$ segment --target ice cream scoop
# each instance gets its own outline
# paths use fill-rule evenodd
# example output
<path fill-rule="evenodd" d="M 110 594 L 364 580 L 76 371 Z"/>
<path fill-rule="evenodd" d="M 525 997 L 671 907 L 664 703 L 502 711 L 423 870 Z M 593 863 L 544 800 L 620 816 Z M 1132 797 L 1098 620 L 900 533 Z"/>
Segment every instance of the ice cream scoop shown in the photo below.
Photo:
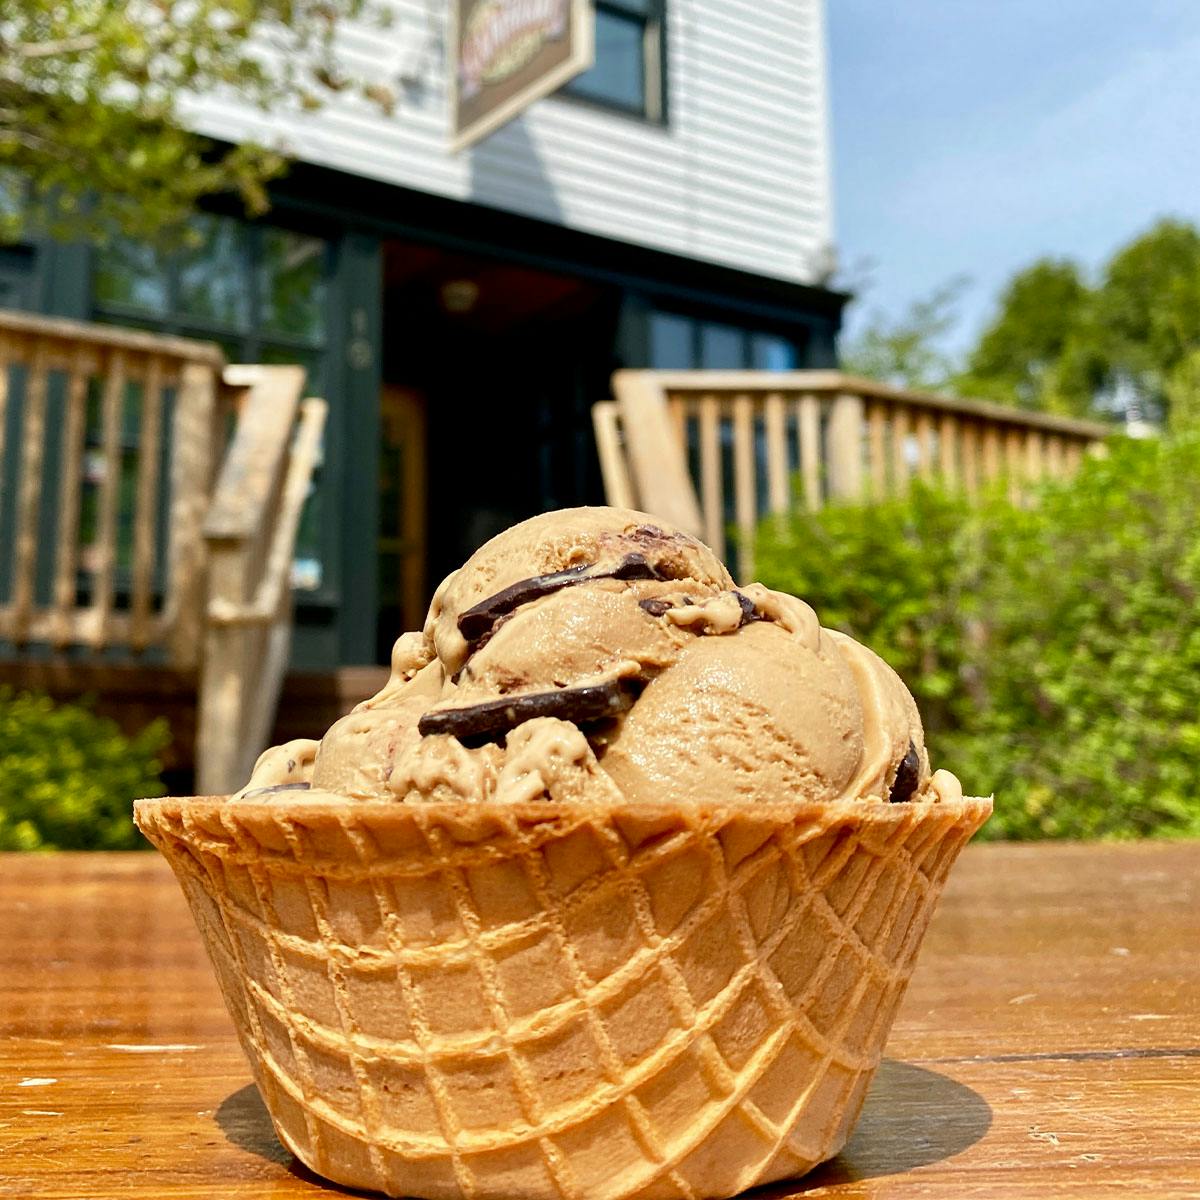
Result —
<path fill-rule="evenodd" d="M 712 552 L 695 538 L 634 510 L 584 508 L 542 515 L 513 527 L 482 547 L 438 588 L 423 632 L 405 634 L 397 644 L 391 677 L 385 689 L 330 729 L 317 750 L 309 778 L 315 789 L 363 799 L 418 801 L 455 795 L 466 801 L 490 801 L 504 765 L 509 735 L 530 720 L 564 720 L 581 731 L 599 769 L 627 800 L 668 799 L 682 803 L 717 798 L 748 804 L 776 799 L 902 801 L 935 799 L 954 784 L 931 778 L 919 713 L 902 681 L 875 654 L 842 634 L 822 629 L 809 605 L 756 584 L 738 589 Z M 267 753 L 246 790 L 292 781 L 277 754 Z M 436 775 L 442 785 L 423 792 L 412 780 Z"/>

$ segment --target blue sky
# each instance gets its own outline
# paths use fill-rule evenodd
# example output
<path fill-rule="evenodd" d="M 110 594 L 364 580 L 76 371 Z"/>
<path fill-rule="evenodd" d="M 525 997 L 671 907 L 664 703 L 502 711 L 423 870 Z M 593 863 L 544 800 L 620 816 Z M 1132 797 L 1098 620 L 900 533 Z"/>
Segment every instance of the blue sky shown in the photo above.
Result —
<path fill-rule="evenodd" d="M 969 345 L 1011 272 L 1042 255 L 1072 256 L 1091 268 L 1160 215 L 1175 214 L 1200 222 L 1200 0 L 826 0 L 830 59 L 836 241 L 846 281 L 858 286 L 860 299 L 847 313 L 850 336 L 874 309 L 894 315 L 953 276 L 968 275 L 973 282 L 960 301 L 962 320 L 950 339 L 952 349 Z"/>

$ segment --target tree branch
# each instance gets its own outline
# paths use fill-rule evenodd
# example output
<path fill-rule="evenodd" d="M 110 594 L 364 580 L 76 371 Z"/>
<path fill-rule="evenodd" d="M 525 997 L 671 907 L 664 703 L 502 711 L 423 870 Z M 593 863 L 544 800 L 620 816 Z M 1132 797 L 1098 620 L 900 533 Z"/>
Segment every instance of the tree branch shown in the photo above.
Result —
<path fill-rule="evenodd" d="M 9 52 L 26 59 L 37 59 L 77 53 L 93 49 L 98 45 L 98 37 L 93 33 L 49 42 L 38 42 L 17 44 L 9 48 Z"/>

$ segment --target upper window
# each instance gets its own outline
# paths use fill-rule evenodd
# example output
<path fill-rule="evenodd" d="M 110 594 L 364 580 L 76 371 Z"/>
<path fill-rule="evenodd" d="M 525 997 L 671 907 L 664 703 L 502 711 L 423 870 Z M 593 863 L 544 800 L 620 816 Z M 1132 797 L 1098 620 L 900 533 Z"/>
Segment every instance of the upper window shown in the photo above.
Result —
<path fill-rule="evenodd" d="M 595 63 L 590 69 L 569 82 L 564 89 L 567 94 L 656 121 L 665 120 L 664 0 L 595 0 Z"/>

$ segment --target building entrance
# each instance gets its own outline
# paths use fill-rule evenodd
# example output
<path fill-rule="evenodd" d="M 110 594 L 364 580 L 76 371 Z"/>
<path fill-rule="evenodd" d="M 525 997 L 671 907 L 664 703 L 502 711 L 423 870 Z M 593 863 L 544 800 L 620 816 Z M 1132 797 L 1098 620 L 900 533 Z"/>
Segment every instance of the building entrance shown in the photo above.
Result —
<path fill-rule="evenodd" d="M 603 501 L 590 420 L 591 404 L 608 395 L 621 293 L 580 279 L 399 240 L 385 244 L 384 263 L 380 582 L 378 645 L 382 661 L 398 629 L 419 627 L 429 595 L 439 580 L 484 541 L 512 523 L 546 509 Z"/>

